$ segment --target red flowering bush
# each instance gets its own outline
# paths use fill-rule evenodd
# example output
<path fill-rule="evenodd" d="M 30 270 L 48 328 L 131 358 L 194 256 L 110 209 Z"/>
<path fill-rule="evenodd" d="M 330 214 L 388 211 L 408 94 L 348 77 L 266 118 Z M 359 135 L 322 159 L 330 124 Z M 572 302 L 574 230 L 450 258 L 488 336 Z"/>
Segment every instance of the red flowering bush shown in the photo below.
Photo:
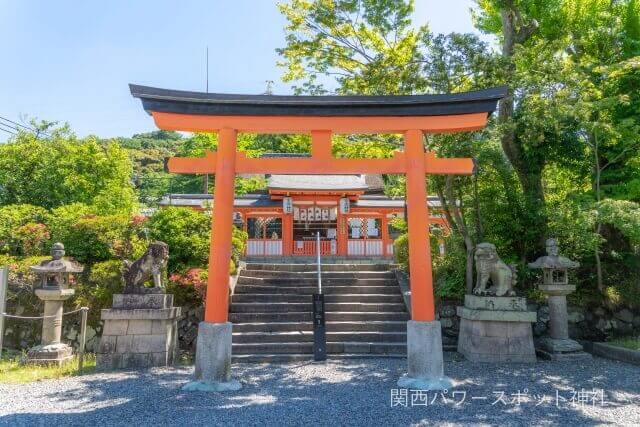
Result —
<path fill-rule="evenodd" d="M 28 223 L 17 228 L 14 235 L 14 240 L 16 241 L 18 248 L 18 252 L 25 256 L 34 256 L 42 253 L 45 244 L 50 238 L 50 234 L 45 224 L 38 223 Z"/>
<path fill-rule="evenodd" d="M 208 274 L 207 270 L 200 268 L 191 268 L 182 273 L 174 273 L 169 276 L 169 284 L 170 290 L 175 296 L 177 305 L 182 305 L 197 306 L 202 304 L 206 295 L 207 282 Z"/>

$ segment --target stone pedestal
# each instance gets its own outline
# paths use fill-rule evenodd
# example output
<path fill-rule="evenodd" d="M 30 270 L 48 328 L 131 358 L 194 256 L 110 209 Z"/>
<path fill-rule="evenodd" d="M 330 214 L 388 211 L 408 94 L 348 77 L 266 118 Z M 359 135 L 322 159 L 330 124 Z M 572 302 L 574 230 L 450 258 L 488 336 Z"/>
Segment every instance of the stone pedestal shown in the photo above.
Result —
<path fill-rule="evenodd" d="M 531 324 L 536 321 L 536 313 L 527 311 L 526 299 L 519 297 L 502 297 L 465 295 L 465 305 L 457 310 L 461 319 L 458 343 L 458 350 L 466 359 L 476 362 L 495 362 L 532 363 L 536 361 Z"/>
<path fill-rule="evenodd" d="M 101 370 L 135 368 L 143 368 L 155 366 L 169 366 L 174 364 L 178 357 L 177 334 L 177 320 L 181 313 L 181 309 L 173 306 L 173 295 L 161 293 L 151 293 L 147 294 L 113 294 L 113 308 L 102 310 L 101 317 L 104 322 L 103 332 L 97 354 L 97 367 Z"/>
<path fill-rule="evenodd" d="M 200 322 L 199 326 L 196 352 L 195 371 L 195 381 L 188 383 L 182 389 L 186 391 L 212 391 L 219 392 L 240 390 L 242 386 L 238 381 L 231 378 L 232 334 L 232 326 L 231 322 L 221 323 Z"/>
<path fill-rule="evenodd" d="M 541 338 L 536 342 L 536 351 L 542 357 L 549 360 L 569 360 L 592 359 L 591 355 L 583 351 L 582 345 L 575 341 L 569 338 L 568 329 L 568 317 L 566 296 L 576 290 L 575 285 L 561 284 L 545 284 L 538 287 L 548 296 L 549 318 L 549 336 Z"/>
<path fill-rule="evenodd" d="M 440 321 L 427 322 L 423 321 L 407 321 L 407 352 L 408 374 L 399 379 L 397 383 L 399 387 L 418 390 L 445 390 L 452 388 L 452 381 L 444 375 L 444 369 Z"/>
<path fill-rule="evenodd" d="M 27 363 L 42 364 L 62 364 L 73 357 L 73 352 L 70 346 L 61 342 L 61 338 L 63 315 L 63 307 L 64 301 L 74 295 L 75 291 L 71 289 L 52 288 L 50 289 L 45 288 L 34 291 L 37 297 L 44 301 L 44 314 L 41 344 L 29 350 L 27 356 Z"/>

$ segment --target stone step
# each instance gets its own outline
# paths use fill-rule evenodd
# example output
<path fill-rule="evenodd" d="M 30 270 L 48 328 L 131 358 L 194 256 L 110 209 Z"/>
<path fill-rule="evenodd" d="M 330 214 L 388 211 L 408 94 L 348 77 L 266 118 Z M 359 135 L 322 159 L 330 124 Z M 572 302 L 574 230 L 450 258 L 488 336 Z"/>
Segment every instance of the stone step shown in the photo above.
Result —
<path fill-rule="evenodd" d="M 313 362 L 313 354 L 245 354 L 235 355 L 231 356 L 234 363 L 283 363 L 301 361 L 306 361 Z M 336 353 L 327 355 L 327 360 L 356 359 L 385 358 L 406 358 L 406 353 L 401 353 L 397 354 L 393 353 L 376 354 L 358 353 L 353 354 L 349 353 Z"/>
<path fill-rule="evenodd" d="M 398 332 L 406 333 L 407 321 L 335 321 L 331 322 L 326 322 L 326 327 L 327 331 L 343 332 Z M 308 332 L 313 330 L 312 321 L 305 322 L 267 322 L 233 323 L 233 332 L 275 332 L 298 331 Z"/>
<path fill-rule="evenodd" d="M 268 312 L 279 313 L 313 311 L 312 303 L 300 303 L 278 302 L 266 304 L 262 302 L 243 303 L 235 302 L 230 307 L 230 313 L 263 313 Z M 342 302 L 338 303 L 325 303 L 325 312 L 405 312 L 405 307 L 404 303 L 363 303 Z"/>
<path fill-rule="evenodd" d="M 308 279 L 317 280 L 317 271 L 283 271 L 261 270 L 243 270 L 240 275 L 241 278 L 248 277 L 286 279 L 284 278 L 301 279 L 301 278 Z M 368 271 L 362 270 L 364 271 L 322 271 L 321 274 L 323 280 L 328 279 L 334 279 L 338 278 L 353 279 L 379 278 L 386 279 L 395 279 L 394 273 L 390 271 Z"/>
<path fill-rule="evenodd" d="M 284 343 L 307 342 L 313 342 L 314 338 L 313 331 L 310 330 L 306 331 L 270 332 L 233 332 L 233 343 Z M 326 336 L 327 342 L 390 342 L 399 343 L 406 342 L 406 333 L 398 332 L 354 332 L 350 331 L 346 332 L 331 332 L 327 331 Z"/>
<path fill-rule="evenodd" d="M 259 354 L 263 353 L 270 354 L 313 354 L 313 342 L 298 342 L 296 343 L 254 343 L 248 344 L 244 343 L 232 344 L 232 354 Z M 360 342 L 327 342 L 327 354 L 343 353 L 384 354 L 388 353 L 397 354 L 406 353 L 406 343 L 402 342 L 398 343 Z"/>
<path fill-rule="evenodd" d="M 315 263 L 295 263 L 291 264 L 281 263 L 253 263 L 251 262 L 246 264 L 244 271 L 264 270 L 277 271 L 316 271 L 317 267 Z M 326 264 L 322 263 L 320 268 L 324 271 L 388 271 L 392 269 L 392 264 L 386 263 L 374 263 L 334 264 Z"/>
<path fill-rule="evenodd" d="M 302 294 L 250 294 L 234 294 L 232 299 L 233 303 L 247 303 L 251 302 L 270 303 L 282 302 L 297 303 L 302 303 L 309 302 L 311 305 L 311 296 Z M 325 295 L 325 303 L 359 302 L 368 303 L 398 303 L 403 302 L 401 294 L 333 294 L 331 295 Z"/>
<path fill-rule="evenodd" d="M 234 323 L 251 322 L 294 322 L 298 321 L 307 322 L 312 320 L 312 312 L 307 312 L 268 313 L 229 313 L 229 320 Z M 326 321 L 393 321 L 408 320 L 408 314 L 405 312 L 326 312 Z"/>
<path fill-rule="evenodd" d="M 240 285 L 235 288 L 234 294 L 292 294 L 311 295 L 317 292 L 317 286 L 287 286 L 265 285 Z M 353 286 L 335 285 L 322 285 L 322 293 L 326 295 L 341 294 L 384 294 L 399 295 L 400 291 L 397 285 L 392 286 L 382 285 Z"/>
<path fill-rule="evenodd" d="M 249 277 L 241 275 L 238 279 L 237 286 L 250 285 L 255 285 L 292 286 L 302 286 L 317 287 L 318 282 L 316 278 L 283 278 L 269 277 L 265 278 L 257 277 Z M 397 287 L 397 280 L 390 278 L 364 278 L 360 279 L 356 278 L 322 278 L 322 286 L 340 285 L 347 286 L 392 286 Z"/>

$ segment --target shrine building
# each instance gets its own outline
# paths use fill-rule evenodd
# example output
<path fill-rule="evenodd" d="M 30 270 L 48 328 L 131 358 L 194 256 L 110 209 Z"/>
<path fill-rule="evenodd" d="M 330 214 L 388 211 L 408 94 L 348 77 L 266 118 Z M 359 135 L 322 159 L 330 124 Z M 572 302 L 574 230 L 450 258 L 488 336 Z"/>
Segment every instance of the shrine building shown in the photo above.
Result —
<path fill-rule="evenodd" d="M 344 257 L 393 257 L 394 241 L 400 233 L 392 224 L 393 218 L 405 218 L 405 199 L 385 196 L 383 190 L 384 184 L 381 175 L 364 174 L 358 175 L 268 175 L 266 191 L 234 197 L 234 224 L 248 233 L 246 257 L 307 256 L 316 256 L 316 234 L 320 233 L 321 255 Z M 169 194 L 161 200 L 160 205 L 186 207 L 202 210 L 212 208 L 213 194 Z M 441 205 L 437 196 L 430 196 L 427 201 L 430 214 L 431 232 L 440 227 L 446 232 L 446 220 L 440 212 Z M 445 250 L 441 244 L 440 251 Z"/>

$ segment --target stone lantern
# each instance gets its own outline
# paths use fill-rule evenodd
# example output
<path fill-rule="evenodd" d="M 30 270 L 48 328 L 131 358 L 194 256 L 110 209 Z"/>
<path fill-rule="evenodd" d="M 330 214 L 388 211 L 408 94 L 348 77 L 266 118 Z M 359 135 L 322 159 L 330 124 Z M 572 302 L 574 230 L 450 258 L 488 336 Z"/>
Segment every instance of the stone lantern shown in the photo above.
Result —
<path fill-rule="evenodd" d="M 547 255 L 539 258 L 534 263 L 529 263 L 529 267 L 533 269 L 541 269 L 543 273 L 543 284 L 539 285 L 539 289 L 548 297 L 549 317 L 549 336 L 541 338 L 538 342 L 538 353 L 542 356 L 552 360 L 589 358 L 591 356 L 584 352 L 581 344 L 569 338 L 568 329 L 568 320 L 566 296 L 576 290 L 576 286 L 568 283 L 568 270 L 579 267 L 579 263 L 559 255 L 558 242 L 556 238 L 551 238 L 546 241 Z"/>
<path fill-rule="evenodd" d="M 44 302 L 44 314 L 41 344 L 29 350 L 27 357 L 27 363 L 48 364 L 60 364 L 72 358 L 72 348 L 68 345 L 61 342 L 63 307 L 63 302 L 74 295 L 75 291 L 69 288 L 71 275 L 83 271 L 84 267 L 72 261 L 63 259 L 65 253 L 63 243 L 55 243 L 52 247 L 51 253 L 52 259 L 44 261 L 38 265 L 29 268 L 40 277 L 40 285 L 35 291 L 36 296 Z"/>

